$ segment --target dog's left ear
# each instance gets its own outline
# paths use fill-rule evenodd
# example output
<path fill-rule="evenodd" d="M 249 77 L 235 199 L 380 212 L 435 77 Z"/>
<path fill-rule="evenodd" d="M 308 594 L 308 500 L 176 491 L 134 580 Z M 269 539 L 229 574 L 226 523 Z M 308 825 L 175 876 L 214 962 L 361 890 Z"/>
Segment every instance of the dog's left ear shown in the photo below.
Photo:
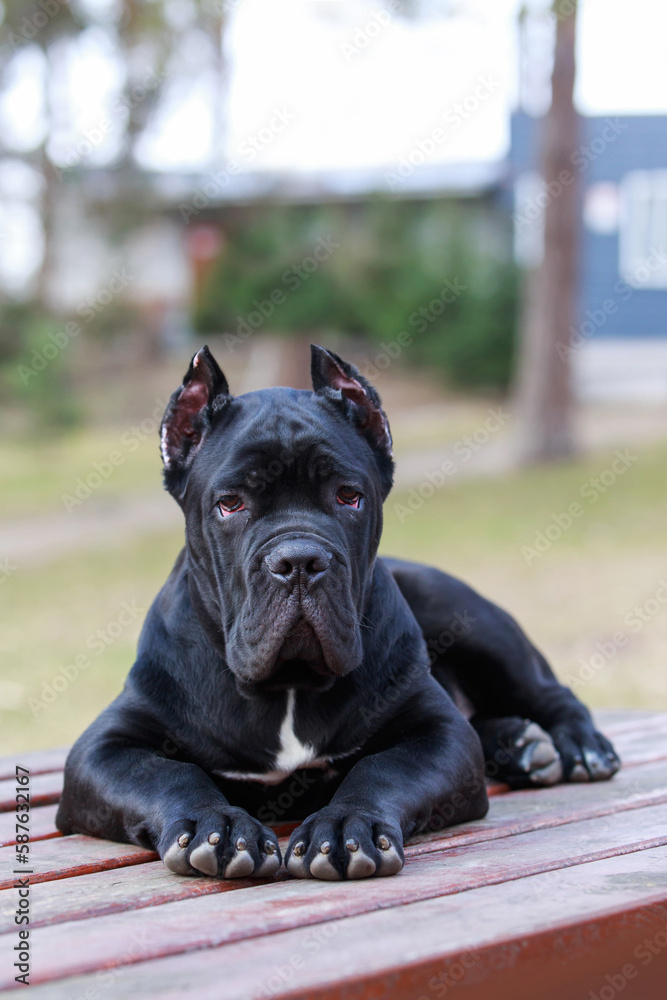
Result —
<path fill-rule="evenodd" d="M 192 359 L 182 385 L 172 394 L 161 425 L 161 452 L 164 465 L 164 480 L 166 489 L 178 498 L 182 497 L 188 472 L 195 456 L 211 427 L 214 414 L 230 397 L 228 384 L 225 377 L 207 346 L 203 346 Z"/>
<path fill-rule="evenodd" d="M 311 345 L 311 371 L 313 387 L 316 392 L 327 392 L 347 401 L 356 426 L 369 443 L 380 460 L 382 471 L 388 474 L 390 487 L 393 471 L 392 440 L 388 421 L 381 404 L 380 397 L 376 390 L 355 367 L 334 353 L 316 345 Z"/>

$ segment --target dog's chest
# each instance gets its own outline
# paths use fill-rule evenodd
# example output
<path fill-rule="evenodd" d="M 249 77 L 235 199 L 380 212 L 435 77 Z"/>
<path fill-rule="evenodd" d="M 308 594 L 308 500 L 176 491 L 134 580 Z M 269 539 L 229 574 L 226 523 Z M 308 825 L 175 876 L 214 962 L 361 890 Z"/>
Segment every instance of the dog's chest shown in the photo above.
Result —
<path fill-rule="evenodd" d="M 265 784 L 279 784 L 295 771 L 304 768 L 315 768 L 328 769 L 333 759 L 350 755 L 356 748 L 342 754 L 322 755 L 319 747 L 303 741 L 296 735 L 295 724 L 296 696 L 294 689 L 289 689 L 287 697 L 285 714 L 278 735 L 278 749 L 270 766 L 263 772 L 250 772 L 226 770 L 213 772 L 230 779 L 259 782 Z"/>

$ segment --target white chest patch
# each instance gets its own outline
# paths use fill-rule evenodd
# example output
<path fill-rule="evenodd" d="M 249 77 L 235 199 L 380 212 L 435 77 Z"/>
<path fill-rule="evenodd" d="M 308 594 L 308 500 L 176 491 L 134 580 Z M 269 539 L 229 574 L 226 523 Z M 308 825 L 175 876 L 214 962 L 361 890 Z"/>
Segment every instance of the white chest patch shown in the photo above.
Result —
<path fill-rule="evenodd" d="M 307 766 L 315 761 L 315 749 L 310 745 L 301 743 L 295 733 L 294 729 L 295 693 L 294 688 L 288 691 L 286 714 L 281 727 L 279 736 L 280 742 L 280 749 L 275 759 L 274 766 L 276 771 L 291 773 L 298 768 Z"/>
<path fill-rule="evenodd" d="M 317 759 L 315 748 L 311 745 L 301 743 L 294 731 L 295 693 L 294 689 L 289 689 L 287 699 L 286 713 L 282 723 L 279 735 L 280 746 L 275 758 L 273 768 L 269 771 L 262 773 L 228 772 L 213 772 L 235 780 L 257 781 L 266 784 L 278 784 L 299 768 L 314 767 L 326 767 L 330 761 L 323 759 Z"/>

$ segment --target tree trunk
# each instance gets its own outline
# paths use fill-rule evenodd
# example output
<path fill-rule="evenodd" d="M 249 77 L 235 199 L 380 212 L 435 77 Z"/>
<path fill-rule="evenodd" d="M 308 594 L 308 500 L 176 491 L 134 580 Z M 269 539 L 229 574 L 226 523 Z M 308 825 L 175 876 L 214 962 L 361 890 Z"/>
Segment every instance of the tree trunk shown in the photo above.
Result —
<path fill-rule="evenodd" d="M 517 416 L 519 423 L 520 460 L 524 463 L 557 460 L 571 456 L 575 450 L 572 429 L 572 393 L 569 342 L 576 315 L 580 201 L 578 177 L 570 158 L 578 143 L 578 117 L 574 104 L 576 6 L 572 13 L 558 20 L 552 84 L 552 103 L 543 121 L 541 172 L 548 195 L 544 216 L 544 253 L 541 263 L 525 274 L 517 394 Z"/>

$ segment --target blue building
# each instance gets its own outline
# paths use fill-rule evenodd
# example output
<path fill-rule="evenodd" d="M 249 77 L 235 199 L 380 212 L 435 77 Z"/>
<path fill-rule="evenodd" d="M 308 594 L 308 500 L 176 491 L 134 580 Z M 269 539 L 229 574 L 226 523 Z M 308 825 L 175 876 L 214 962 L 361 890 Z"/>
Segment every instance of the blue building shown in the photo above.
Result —
<path fill-rule="evenodd" d="M 539 174 L 539 132 L 541 120 L 520 112 L 513 116 L 509 179 L 512 187 L 515 255 L 520 264 L 528 268 L 539 262 L 543 249 L 543 216 L 545 205 L 558 198 L 563 186 L 579 179 L 582 190 L 582 227 L 578 324 L 571 330 L 570 351 L 578 394 L 585 398 L 667 399 L 667 116 L 582 117 L 580 146 L 570 155 L 571 168 L 547 189 Z"/>

